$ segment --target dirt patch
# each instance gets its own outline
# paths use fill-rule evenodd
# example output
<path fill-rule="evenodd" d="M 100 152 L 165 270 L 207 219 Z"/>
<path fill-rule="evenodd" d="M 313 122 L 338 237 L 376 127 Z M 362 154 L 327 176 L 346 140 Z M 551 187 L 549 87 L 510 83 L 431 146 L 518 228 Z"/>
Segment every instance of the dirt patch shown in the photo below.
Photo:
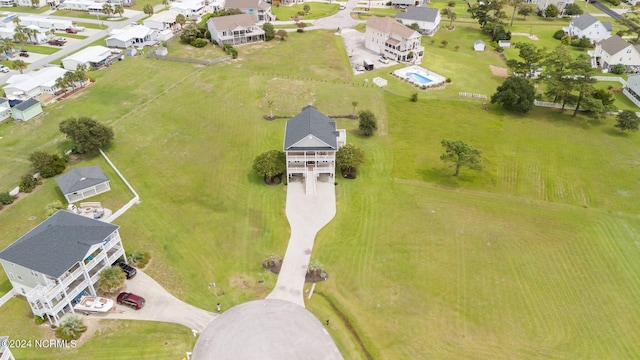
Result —
<path fill-rule="evenodd" d="M 305 276 L 305 283 L 314 283 L 326 280 L 328 278 L 328 274 L 322 270 L 321 269 L 317 269 L 317 270 L 308 271 Z"/>
<path fill-rule="evenodd" d="M 490 69 L 493 74 L 502 78 L 505 79 L 508 77 L 508 70 L 505 68 L 492 65 L 489 65 Z"/>

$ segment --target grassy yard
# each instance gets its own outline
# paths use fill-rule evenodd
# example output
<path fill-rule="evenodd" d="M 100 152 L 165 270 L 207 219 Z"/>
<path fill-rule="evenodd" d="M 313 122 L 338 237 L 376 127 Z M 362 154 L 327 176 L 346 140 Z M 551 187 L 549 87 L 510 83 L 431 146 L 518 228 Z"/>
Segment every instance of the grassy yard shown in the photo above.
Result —
<path fill-rule="evenodd" d="M 75 22 L 74 24 L 77 26 L 79 26 L 87 28 L 97 29 L 101 29 L 103 28 L 101 25 L 93 23 L 85 22 Z M 71 35 L 73 34 L 68 34 L 64 33 L 67 35 Z"/>
<path fill-rule="evenodd" d="M 88 36 L 83 35 L 79 34 L 71 34 L 64 32 L 57 32 L 56 31 L 55 36 L 68 38 L 79 39 L 86 39 Z"/>
<path fill-rule="evenodd" d="M 281 148 L 285 120 L 263 121 L 272 99 L 274 115 L 293 115 L 310 102 L 329 115 L 352 113 L 352 101 L 359 101 L 358 110 L 371 109 L 379 120 L 379 131 L 372 139 L 358 136 L 356 121 L 338 120 L 338 127 L 347 129 L 348 141 L 364 149 L 367 161 L 354 180 L 337 179 L 337 217 L 319 233 L 311 258 L 322 262 L 329 276 L 306 306 L 321 319 L 332 319 L 328 329 L 346 359 L 366 359 L 353 333 L 375 359 L 445 358 L 449 359 L 632 358 L 640 354 L 639 309 L 635 305 L 640 286 L 640 255 L 638 251 L 640 192 L 635 189 L 640 172 L 636 158 L 640 137 L 615 131 L 612 118 L 596 121 L 538 107 L 526 116 L 513 115 L 492 104 L 487 113 L 479 101 L 458 98 L 459 91 L 491 95 L 503 80 L 491 74 L 488 65 L 505 66 L 505 61 L 496 51 L 473 52 L 472 43 L 486 37 L 475 24 L 460 23 L 454 31 L 441 31 L 433 38 L 422 39 L 427 55 L 422 66 L 453 80 L 444 90 L 422 91 L 394 78 L 386 68 L 353 77 L 341 40 L 328 30 L 290 34 L 288 41 L 239 47 L 239 59 L 208 67 L 131 57 L 95 74 L 97 82 L 75 99 L 48 107 L 45 115 L 32 122 L 0 124 L 0 188 L 9 188 L 28 167 L 26 158 L 32 150 L 65 151 L 69 145 L 56 130 L 59 122 L 71 116 L 89 115 L 114 127 L 117 142 L 106 152 L 140 194 L 142 202 L 117 220 L 126 250 L 145 249 L 153 255 L 147 272 L 179 298 L 211 311 L 218 302 L 225 308 L 267 295 L 277 278 L 260 266 L 267 254 L 284 255 L 290 231 L 284 214 L 285 186 L 268 187 L 250 169 L 253 158 L 264 151 Z M 157 323 L 116 322 L 70 355 L 88 359 L 106 348 L 110 358 L 130 359 L 132 348 L 144 358 L 175 358 L 194 345 L 187 328 Z M 0 212 L 2 249 L 39 222 L 45 204 L 61 196 L 51 180 L 37 191 Z M 463 169 L 459 179 L 451 177 L 452 169 L 440 160 L 442 139 L 460 139 L 483 151 L 485 170 L 479 173 Z M 25 301 L 16 298 L 0 309 L 0 334 L 11 334 L 12 338 L 47 336 L 33 324 Z M 130 197 L 118 184 L 99 199 L 115 208 Z M 362 85 L 377 75 L 390 81 L 386 88 Z M 44 357 L 34 349 L 15 354 L 23 358 Z M 226 293 L 216 296 L 206 285 L 214 281 Z M 0 290 L 6 287 L 6 277 L 0 275 Z M 110 329 L 125 324 L 124 333 Z M 95 157 L 79 165 L 102 161 Z M 418 91 L 418 102 L 408 101 Z"/>
<path fill-rule="evenodd" d="M 110 19 L 113 21 L 110 17 L 102 15 L 94 15 L 84 11 L 64 10 L 57 10 L 51 15 L 58 16 L 69 17 L 81 19 L 89 19 L 102 20 L 106 21 Z M 125 18 L 121 19 L 124 20 Z"/>
<path fill-rule="evenodd" d="M 182 42 L 179 37 L 175 37 L 167 42 L 167 48 L 170 56 L 208 60 L 224 57 L 227 55 L 220 47 L 209 44 L 203 48 L 197 48 Z"/>
<path fill-rule="evenodd" d="M 332 4 L 313 2 L 307 3 L 310 7 L 310 12 L 300 18 L 302 21 L 315 19 L 333 15 L 339 11 L 339 4 L 336 3 Z M 296 16 L 300 10 L 304 12 L 304 4 L 298 4 L 291 6 L 282 6 L 272 7 L 271 11 L 276 16 L 278 20 L 286 21 L 290 20 L 292 16 Z"/>
<path fill-rule="evenodd" d="M 38 7 L 40 8 L 29 7 L 17 6 L 18 7 L 13 7 L 11 11 L 22 13 L 39 14 L 40 14 L 49 10 L 51 10 L 49 6 Z"/>

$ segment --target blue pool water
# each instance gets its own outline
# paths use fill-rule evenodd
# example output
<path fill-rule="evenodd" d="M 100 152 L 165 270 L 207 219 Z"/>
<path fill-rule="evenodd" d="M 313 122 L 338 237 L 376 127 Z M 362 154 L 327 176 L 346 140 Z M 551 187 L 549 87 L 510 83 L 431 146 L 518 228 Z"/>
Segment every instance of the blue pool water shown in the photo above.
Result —
<path fill-rule="evenodd" d="M 413 73 L 408 73 L 407 72 L 406 77 L 415 83 L 419 85 L 426 85 L 432 82 L 432 80 L 424 76 L 417 73 Z"/>

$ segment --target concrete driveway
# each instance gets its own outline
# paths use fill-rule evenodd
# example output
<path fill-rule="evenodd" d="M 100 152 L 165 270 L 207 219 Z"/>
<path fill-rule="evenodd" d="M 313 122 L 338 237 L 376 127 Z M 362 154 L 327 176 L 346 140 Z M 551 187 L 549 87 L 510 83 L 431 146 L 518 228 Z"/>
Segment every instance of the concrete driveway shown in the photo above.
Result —
<path fill-rule="evenodd" d="M 380 55 L 373 52 L 365 47 L 365 34 L 353 29 L 345 29 L 341 31 L 341 35 L 345 44 L 352 70 L 356 75 L 364 72 L 356 69 L 363 65 L 363 60 L 367 59 L 374 64 L 374 69 L 384 68 L 396 65 L 399 63 L 389 59 L 387 64 L 378 61 Z"/>
<path fill-rule="evenodd" d="M 199 331 L 202 331 L 219 315 L 188 304 L 178 299 L 165 290 L 162 286 L 142 271 L 138 270 L 137 275 L 132 279 L 126 281 L 126 291 L 139 295 L 145 298 L 146 302 L 145 306 L 139 310 L 135 310 L 127 306 L 119 305 L 115 304 L 114 309 L 105 314 L 95 313 L 88 315 L 92 318 L 111 319 L 146 320 L 168 322 L 180 324 Z"/>

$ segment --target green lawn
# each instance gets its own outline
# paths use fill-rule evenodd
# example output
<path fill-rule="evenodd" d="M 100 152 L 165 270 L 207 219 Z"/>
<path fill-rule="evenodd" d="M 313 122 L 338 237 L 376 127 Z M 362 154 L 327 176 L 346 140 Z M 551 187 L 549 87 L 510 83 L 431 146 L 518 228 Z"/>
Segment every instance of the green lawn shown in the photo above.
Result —
<path fill-rule="evenodd" d="M 102 29 L 103 27 L 101 25 L 93 23 L 85 22 L 75 22 L 74 24 L 77 26 L 86 27 L 84 28 Z M 71 34 L 66 34 L 69 35 L 73 35 Z"/>
<path fill-rule="evenodd" d="M 310 7 L 309 13 L 301 17 L 301 21 L 315 19 L 333 15 L 339 11 L 339 4 L 336 3 L 332 4 L 313 2 L 307 3 Z M 304 4 L 298 4 L 291 6 L 280 6 L 272 7 L 271 11 L 276 16 L 278 20 L 287 21 L 291 19 L 291 17 L 297 15 L 299 11 L 304 11 Z"/>
<path fill-rule="evenodd" d="M 389 75 L 390 68 L 353 76 L 340 38 L 329 31 L 291 33 L 288 40 L 239 47 L 239 59 L 208 67 L 131 57 L 95 74 L 97 82 L 76 98 L 48 107 L 45 115 L 26 123 L 0 124 L 0 188 L 9 188 L 28 169 L 27 155 L 34 150 L 63 151 L 70 145 L 56 130 L 59 122 L 71 116 L 89 115 L 114 127 L 116 141 L 106 152 L 140 194 L 142 201 L 117 220 L 126 250 L 144 249 L 153 255 L 147 272 L 182 300 L 210 310 L 219 302 L 225 308 L 269 294 L 277 278 L 260 267 L 265 255 L 284 255 L 290 231 L 284 214 L 285 186 L 268 187 L 250 169 L 253 158 L 264 151 L 281 148 L 285 120 L 263 121 L 272 99 L 274 115 L 293 115 L 310 102 L 329 115 L 351 113 L 353 100 L 359 102 L 358 110 L 371 109 L 379 120 L 379 132 L 371 139 L 359 136 L 355 120 L 337 120 L 338 127 L 347 129 L 348 141 L 365 150 L 367 162 L 354 180 L 337 179 L 337 216 L 319 234 L 311 256 L 324 264 L 330 280 L 319 284 L 307 307 L 321 319 L 331 319 L 330 332 L 346 359 L 366 359 L 354 332 L 374 359 L 444 358 L 449 359 L 566 359 L 635 358 L 640 352 L 638 293 L 640 289 L 640 256 L 636 231 L 640 224 L 640 192 L 636 189 L 640 171 L 637 159 L 638 134 L 622 134 L 613 128 L 613 118 L 595 121 L 538 107 L 525 116 L 511 114 L 490 103 L 488 112 L 481 108 L 481 101 L 458 98 L 459 91 L 491 95 L 502 80 L 490 73 L 489 65 L 506 66 L 497 51 L 474 52 L 473 40 L 487 38 L 474 23 L 459 23 L 454 31 L 439 31 L 435 37 L 422 39 L 426 55 L 423 66 L 452 80 L 445 90 L 421 91 Z M 133 348 L 145 358 L 176 358 L 194 343 L 184 327 L 152 323 L 116 322 L 132 332 L 98 334 L 71 356 L 88 359 L 109 345 L 109 358 L 129 359 Z M 45 204 L 61 196 L 51 180 L 39 189 L 0 213 L 2 249 L 40 221 Z M 439 159 L 442 139 L 460 139 L 483 151 L 485 170 L 479 173 L 463 169 L 458 179 L 451 176 L 453 170 Z M 39 335 L 23 300 L 17 299 L 0 308 L 0 331 L 15 338 Z M 112 192 L 100 195 L 100 200 L 115 207 L 131 197 L 117 182 Z M 377 75 L 390 81 L 385 89 L 363 84 Z M 16 354 L 25 359 L 45 356 L 31 349 Z M 218 297 L 206 285 L 215 281 L 226 294 Z M 173 350 L 155 340 L 176 342 L 176 353 L 159 353 Z M 0 275 L 0 290 L 6 287 L 6 277 Z M 101 162 L 96 157 L 78 165 Z M 408 101 L 418 91 L 418 103 Z"/>
<path fill-rule="evenodd" d="M 182 42 L 179 37 L 175 37 L 167 42 L 167 48 L 170 56 L 199 59 L 208 60 L 224 57 L 228 55 L 220 47 L 209 44 L 203 48 L 197 48 Z"/>
<path fill-rule="evenodd" d="M 64 32 L 56 32 L 55 35 L 61 37 L 79 39 L 86 39 L 88 36 L 77 34 L 71 34 Z"/>
<path fill-rule="evenodd" d="M 25 13 L 40 14 L 49 10 L 50 10 L 50 6 L 45 6 L 38 8 L 29 7 L 17 6 L 18 7 L 13 7 L 11 11 L 13 11 L 21 13 Z"/>
<path fill-rule="evenodd" d="M 81 19 L 89 19 L 102 20 L 106 21 L 110 19 L 110 17 L 102 15 L 94 15 L 84 11 L 64 10 L 57 10 L 51 15 L 58 16 L 69 17 Z M 112 21 L 116 19 L 114 18 Z M 121 19 L 124 20 L 125 18 Z"/>

